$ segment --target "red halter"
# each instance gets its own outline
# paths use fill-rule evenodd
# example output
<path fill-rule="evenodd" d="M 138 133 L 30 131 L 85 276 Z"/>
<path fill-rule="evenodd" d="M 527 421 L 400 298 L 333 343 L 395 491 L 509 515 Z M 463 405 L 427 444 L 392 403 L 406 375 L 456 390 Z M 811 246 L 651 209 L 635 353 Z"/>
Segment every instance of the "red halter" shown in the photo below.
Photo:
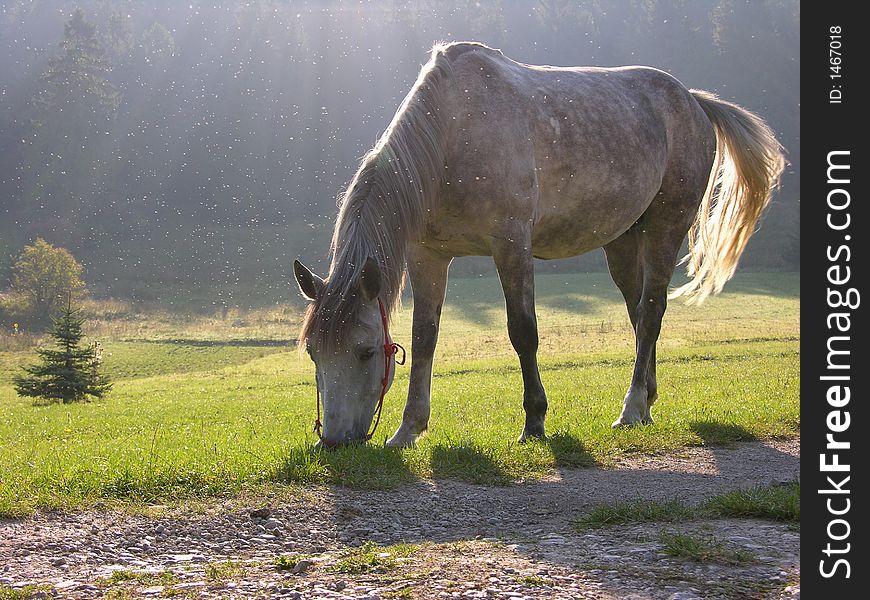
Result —
<path fill-rule="evenodd" d="M 384 374 L 381 384 L 381 390 L 376 410 L 376 417 L 371 431 L 366 435 L 365 440 L 367 441 L 371 440 L 378 426 L 380 420 L 384 398 L 387 392 L 387 388 L 389 384 L 390 366 L 390 358 L 397 354 L 400 349 L 402 352 L 402 359 L 394 361 L 401 365 L 405 365 L 406 355 L 405 349 L 400 345 L 392 341 L 389 332 L 387 314 L 384 306 L 379 297 L 378 302 L 384 335 Z M 316 385 L 317 415 L 314 425 L 314 431 L 326 447 L 335 445 L 324 440 L 321 434 L 322 429 L 321 416 L 321 398 L 319 386 Z"/>

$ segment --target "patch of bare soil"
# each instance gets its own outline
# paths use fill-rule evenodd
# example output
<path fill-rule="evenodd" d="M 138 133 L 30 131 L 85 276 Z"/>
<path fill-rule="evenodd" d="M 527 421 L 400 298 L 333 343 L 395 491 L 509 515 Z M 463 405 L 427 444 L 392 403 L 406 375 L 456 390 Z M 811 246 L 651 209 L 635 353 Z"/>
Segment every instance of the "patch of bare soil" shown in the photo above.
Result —
<path fill-rule="evenodd" d="M 751 519 L 694 520 L 680 523 L 646 523 L 577 532 L 571 521 L 599 503 L 640 499 L 698 504 L 709 496 L 744 487 L 793 481 L 799 478 L 799 440 L 741 443 L 729 448 L 694 448 L 667 455 L 622 458 L 615 467 L 562 470 L 547 478 L 503 487 L 488 487 L 450 481 L 424 481 L 391 491 L 365 491 L 326 486 L 249 506 L 217 501 L 203 511 L 167 510 L 150 517 L 110 511 L 44 512 L 25 519 L 0 520 L 0 597 L 166 597 L 405 598 L 614 598 L 686 600 L 692 598 L 799 598 L 799 534 L 786 525 Z M 712 542 L 744 559 L 700 562 L 665 554 L 662 534 L 679 534 Z"/>

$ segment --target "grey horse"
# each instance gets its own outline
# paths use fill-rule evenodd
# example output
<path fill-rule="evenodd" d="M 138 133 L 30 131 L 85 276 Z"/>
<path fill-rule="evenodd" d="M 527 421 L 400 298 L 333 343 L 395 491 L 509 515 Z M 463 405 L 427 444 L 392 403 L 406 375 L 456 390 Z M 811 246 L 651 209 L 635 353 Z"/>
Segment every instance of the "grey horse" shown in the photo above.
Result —
<path fill-rule="evenodd" d="M 534 66 L 516 62 L 497 50 L 475 43 L 438 44 L 384 134 L 364 159 L 342 198 L 331 244 L 331 267 L 323 279 L 296 261 L 293 267 L 300 290 L 310 301 L 298 340 L 314 361 L 323 408 L 321 443 L 328 446 L 364 441 L 395 368 L 386 345 L 387 319 L 399 298 L 407 269 L 414 298 L 410 384 L 401 424 L 387 445 L 408 446 L 428 427 L 434 353 L 450 263 L 456 256 L 492 256 L 503 288 L 509 336 L 522 368 L 525 423 L 520 440 L 543 437 L 547 398 L 538 372 L 533 258 L 554 259 L 575 256 L 603 246 L 611 275 L 623 295 L 636 337 L 636 360 L 621 412 L 613 426 L 649 423 L 657 392 L 655 349 L 680 248 L 688 232 L 688 283 L 670 294 L 699 301 L 721 289 L 734 273 L 738 260 L 779 180 L 784 164 L 782 148 L 761 118 L 708 92 L 689 90 L 665 71 L 639 66 L 615 68 Z"/>

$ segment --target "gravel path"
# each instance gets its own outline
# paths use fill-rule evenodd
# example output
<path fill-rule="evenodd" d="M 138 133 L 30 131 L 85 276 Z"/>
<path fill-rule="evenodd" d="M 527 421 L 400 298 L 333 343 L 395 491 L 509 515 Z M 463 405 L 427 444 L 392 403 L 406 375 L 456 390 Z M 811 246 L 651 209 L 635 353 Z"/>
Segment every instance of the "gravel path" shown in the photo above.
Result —
<path fill-rule="evenodd" d="M 106 511 L 39 513 L 26 519 L 0 520 L 0 596 L 77 598 L 126 597 L 440 598 L 659 598 L 666 599 L 799 597 L 799 534 L 785 525 L 748 519 L 699 520 L 673 524 L 645 524 L 576 532 L 570 521 L 599 503 L 637 499 L 682 501 L 694 505 L 711 495 L 743 487 L 793 481 L 799 478 L 799 440 L 742 443 L 730 448 L 694 448 L 667 455 L 625 458 L 616 467 L 563 470 L 546 479 L 497 488 L 449 481 L 421 482 L 392 491 L 363 491 L 332 487 L 314 488 L 254 506 L 215 501 L 204 510 L 184 512 L 173 508 L 151 517 Z M 747 564 L 698 563 L 663 554 L 662 531 L 708 539 L 751 558 Z"/>

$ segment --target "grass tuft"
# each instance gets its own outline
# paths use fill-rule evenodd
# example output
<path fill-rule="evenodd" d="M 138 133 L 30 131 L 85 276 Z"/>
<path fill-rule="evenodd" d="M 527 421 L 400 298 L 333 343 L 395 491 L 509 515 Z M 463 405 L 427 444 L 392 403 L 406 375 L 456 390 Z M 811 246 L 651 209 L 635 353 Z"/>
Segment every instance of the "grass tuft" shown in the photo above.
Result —
<path fill-rule="evenodd" d="M 35 597 L 50 597 L 52 590 L 51 586 L 41 585 L 28 585 L 18 588 L 14 588 L 4 584 L 0 584 L 0 600 L 28 600 Z"/>
<path fill-rule="evenodd" d="M 588 513 L 580 517 L 572 523 L 579 532 L 594 528 L 610 527 L 632 523 L 653 522 L 671 522 L 691 520 L 697 517 L 697 512 L 679 501 L 658 502 L 642 500 L 630 502 L 598 505 Z"/>
<path fill-rule="evenodd" d="M 396 559 L 409 556 L 419 549 L 418 545 L 401 544 L 385 547 L 379 546 L 373 542 L 368 541 L 360 546 L 344 551 L 339 559 L 331 568 L 334 572 L 346 574 L 357 574 L 375 572 L 386 572 L 396 567 L 398 563 Z"/>
<path fill-rule="evenodd" d="M 242 575 L 245 571 L 244 567 L 240 562 L 229 560 L 224 562 L 206 564 L 205 569 L 206 578 L 210 581 L 215 582 L 221 582 Z"/>
<path fill-rule="evenodd" d="M 310 556 L 301 554 L 293 555 L 281 554 L 273 559 L 273 564 L 277 570 L 292 570 L 303 560 L 309 560 Z"/>
<path fill-rule="evenodd" d="M 710 498 L 704 505 L 704 509 L 718 516 L 729 517 L 753 517 L 798 524 L 800 520 L 800 482 L 793 482 L 788 484 L 766 487 L 755 487 L 747 489 L 739 490 Z"/>
<path fill-rule="evenodd" d="M 516 581 L 521 584 L 529 586 L 540 587 L 546 587 L 554 585 L 552 581 L 538 576 L 530 575 L 526 575 L 517 578 Z"/>
<path fill-rule="evenodd" d="M 663 552 L 668 555 L 701 563 L 714 563 L 732 565 L 743 565 L 755 562 L 755 557 L 747 551 L 727 548 L 723 543 L 708 539 L 681 534 L 664 533 L 660 535 L 659 541 L 663 544 Z"/>

